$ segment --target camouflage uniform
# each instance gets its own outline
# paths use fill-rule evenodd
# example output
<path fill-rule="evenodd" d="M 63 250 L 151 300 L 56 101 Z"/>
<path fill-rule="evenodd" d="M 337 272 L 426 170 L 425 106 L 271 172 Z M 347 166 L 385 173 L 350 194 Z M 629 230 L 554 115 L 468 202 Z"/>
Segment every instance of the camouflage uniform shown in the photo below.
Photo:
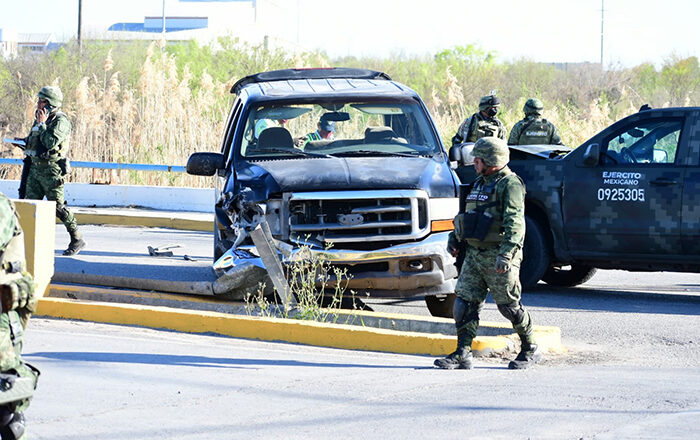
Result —
<path fill-rule="evenodd" d="M 58 87 L 43 87 L 38 95 L 40 99 L 47 99 L 54 108 L 50 113 L 45 123 L 35 122 L 26 141 L 25 154 L 32 159 L 27 178 L 25 198 L 41 200 L 45 197 L 49 200 L 56 202 L 56 215 L 65 226 L 71 238 L 71 243 L 63 255 L 75 255 L 86 245 L 78 229 L 77 221 L 67 206 L 64 197 L 64 189 L 65 177 L 68 172 L 66 155 L 68 148 L 68 141 L 71 131 L 71 125 L 66 115 L 58 110 L 62 102 L 62 95 Z"/>
<path fill-rule="evenodd" d="M 534 341 L 530 316 L 521 303 L 521 287 L 519 279 L 519 272 L 525 233 L 525 219 L 524 214 L 525 188 L 521 179 L 507 167 L 508 149 L 504 141 L 491 137 L 478 140 L 473 149 L 474 157 L 481 158 L 485 166 L 499 168 L 488 174 L 482 174 L 476 180 L 466 198 L 465 210 L 454 218 L 455 229 L 450 235 L 448 247 L 453 247 L 460 242 L 466 242 L 466 256 L 460 272 L 455 291 L 457 295 L 454 311 L 458 340 L 458 349 L 446 358 L 435 360 L 436 367 L 445 368 L 471 368 L 471 344 L 477 333 L 479 322 L 479 314 L 488 293 L 490 292 L 500 312 L 510 321 L 522 342 L 522 350 L 517 359 L 509 364 L 509 368 L 524 368 L 535 362 L 523 362 L 527 356 L 540 356 Z"/>
<path fill-rule="evenodd" d="M 457 145 L 467 142 L 474 142 L 483 137 L 493 136 L 506 140 L 506 130 L 504 124 L 496 117 L 495 112 L 492 117 L 482 114 L 491 108 L 497 109 L 500 104 L 500 100 L 492 94 L 481 98 L 479 106 L 479 111 L 463 121 L 452 140 L 452 145 Z"/>
<path fill-rule="evenodd" d="M 24 417 L 22 412 L 28 407 L 38 376 L 38 371 L 22 361 L 21 356 L 23 332 L 27 325 L 30 315 L 36 310 L 35 286 L 31 275 L 27 273 L 25 268 L 23 235 L 13 206 L 9 199 L 0 193 L 0 282 L 2 311 L 0 319 L 0 435 L 4 439 L 24 439 Z"/>
<path fill-rule="evenodd" d="M 531 98 L 525 104 L 523 110 L 526 116 L 523 120 L 517 122 L 511 131 L 508 140 L 508 145 L 514 145 L 563 144 L 554 124 L 540 117 L 544 106 L 540 100 Z"/>

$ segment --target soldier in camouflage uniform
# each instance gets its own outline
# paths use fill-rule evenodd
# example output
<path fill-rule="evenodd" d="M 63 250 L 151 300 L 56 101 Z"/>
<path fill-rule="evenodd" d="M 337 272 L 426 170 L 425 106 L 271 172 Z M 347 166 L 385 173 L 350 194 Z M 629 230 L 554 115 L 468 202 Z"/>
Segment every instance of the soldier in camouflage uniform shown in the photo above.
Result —
<path fill-rule="evenodd" d="M 524 119 L 516 123 L 510 133 L 508 140 L 508 145 L 527 145 L 550 144 L 562 145 L 561 139 L 554 124 L 541 117 L 543 108 L 543 104 L 541 100 L 534 98 L 529 98 L 525 104 L 523 110 L 526 115 Z"/>
<path fill-rule="evenodd" d="M 76 255 L 86 244 L 79 231 L 76 219 L 66 205 L 64 197 L 65 176 L 70 172 L 67 158 L 68 142 L 71 130 L 71 125 L 66 114 L 59 110 L 62 104 L 63 98 L 62 92 L 58 87 L 46 86 L 39 91 L 34 124 L 29 135 L 25 140 L 26 144 L 25 154 L 32 158 L 27 178 L 26 189 L 26 199 L 40 199 L 46 198 L 56 202 L 56 215 L 66 227 L 71 239 L 68 248 L 64 251 L 63 255 Z"/>
<path fill-rule="evenodd" d="M 506 130 L 504 125 L 496 116 L 501 102 L 499 98 L 493 95 L 481 97 L 479 104 L 479 111 L 463 121 L 456 134 L 452 139 L 452 146 L 468 142 L 474 142 L 483 137 L 491 136 L 506 140 Z"/>
<path fill-rule="evenodd" d="M 448 251 L 456 256 L 460 242 L 466 242 L 466 256 L 460 272 L 456 288 L 456 298 L 453 311 L 458 337 L 457 350 L 445 358 L 438 359 L 433 363 L 441 369 L 470 369 L 472 365 L 471 344 L 478 331 L 479 313 L 489 291 L 499 310 L 512 324 L 522 343 L 521 351 L 507 367 L 513 369 L 527 368 L 542 357 L 533 337 L 533 329 L 529 313 L 522 307 L 519 274 L 525 231 L 524 205 L 525 189 L 521 179 L 508 168 L 509 151 L 505 141 L 494 137 L 486 137 L 478 140 L 473 147 L 474 165 L 478 175 L 466 199 L 465 210 L 454 218 L 455 229 L 449 236 Z"/>
<path fill-rule="evenodd" d="M 35 286 L 31 275 L 26 272 L 25 264 L 23 235 L 13 205 L 9 199 L 0 193 L 0 291 L 1 297 L 0 330 L 0 437 L 4 440 L 25 438 L 25 422 L 23 411 L 27 408 L 38 377 L 38 371 L 22 361 L 21 356 L 23 332 L 27 325 L 30 315 L 36 310 L 36 300 L 34 294 Z"/>

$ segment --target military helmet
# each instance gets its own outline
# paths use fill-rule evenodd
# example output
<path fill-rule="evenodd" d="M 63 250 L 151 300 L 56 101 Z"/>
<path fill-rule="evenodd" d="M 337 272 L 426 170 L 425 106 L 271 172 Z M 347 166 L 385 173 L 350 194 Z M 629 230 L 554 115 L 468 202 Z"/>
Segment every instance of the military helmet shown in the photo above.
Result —
<path fill-rule="evenodd" d="M 504 167 L 509 161 L 509 149 L 505 141 L 496 137 L 482 137 L 476 141 L 472 150 L 472 156 L 481 158 L 485 165 L 487 166 Z"/>
<path fill-rule="evenodd" d="M 489 95 L 481 98 L 479 102 L 479 110 L 482 111 L 486 110 L 490 107 L 498 107 L 501 103 L 500 99 L 494 95 Z"/>
<path fill-rule="evenodd" d="M 531 98 L 526 101 L 523 110 L 526 115 L 535 115 L 539 116 L 542 114 L 543 106 L 542 101 L 536 98 Z"/>
<path fill-rule="evenodd" d="M 63 99 L 63 95 L 59 87 L 55 86 L 46 86 L 42 87 L 37 96 L 39 98 L 47 100 L 50 105 L 54 107 L 61 107 Z"/>

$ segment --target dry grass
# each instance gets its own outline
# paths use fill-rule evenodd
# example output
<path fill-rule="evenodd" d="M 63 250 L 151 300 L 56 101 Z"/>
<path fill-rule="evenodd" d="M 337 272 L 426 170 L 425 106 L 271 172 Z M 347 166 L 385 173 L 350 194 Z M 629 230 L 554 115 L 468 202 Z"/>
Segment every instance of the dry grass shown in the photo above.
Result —
<path fill-rule="evenodd" d="M 250 47 L 237 54 L 241 62 L 228 61 L 231 77 L 225 82 L 218 80 L 205 69 L 194 76 L 187 65 L 178 69 L 177 59 L 152 42 L 143 56 L 139 71 L 135 76 L 138 59 L 129 59 L 134 68 L 124 75 L 111 50 L 101 59 L 92 61 L 93 73 L 74 76 L 71 71 L 57 69 L 52 76 L 27 80 L 19 70 L 0 68 L 0 82 L 6 90 L 1 100 L 8 107 L 22 109 L 22 116 L 0 108 L 0 136 L 12 136 L 29 131 L 35 107 L 34 89 L 37 84 L 52 83 L 61 87 L 65 94 L 64 109 L 73 124 L 69 156 L 75 161 L 88 161 L 184 165 L 189 155 L 196 151 L 218 151 L 232 97 L 229 93 L 231 83 L 243 75 L 292 63 L 302 66 L 348 65 L 387 71 L 396 79 L 416 89 L 425 100 L 444 142 L 447 146 L 461 121 L 476 111 L 479 98 L 498 86 L 503 103 L 499 116 L 508 129 L 523 117 L 522 108 L 526 98 L 537 96 L 546 102 L 544 116 L 558 127 L 563 140 L 568 146 L 576 146 L 613 122 L 636 111 L 641 103 L 650 102 L 653 106 L 690 105 L 698 93 L 697 60 L 672 59 L 661 73 L 648 66 L 617 72 L 602 72 L 589 69 L 565 72 L 527 61 L 505 64 L 496 64 L 485 61 L 471 66 L 457 63 L 447 64 L 432 60 L 347 60 L 331 63 L 322 54 L 307 54 L 288 59 Z M 70 180 L 79 182 L 187 186 L 211 186 L 212 179 L 185 175 L 181 173 L 95 171 L 76 168 Z M 19 178 L 19 167 L 1 167 L 0 178 Z M 315 120 L 296 127 L 299 136 L 315 129 Z M 21 152 L 4 144 L 3 157 L 21 157 Z M 671 89 L 656 84 L 664 78 L 670 78 Z M 24 66 L 25 75 L 29 75 L 29 64 Z"/>

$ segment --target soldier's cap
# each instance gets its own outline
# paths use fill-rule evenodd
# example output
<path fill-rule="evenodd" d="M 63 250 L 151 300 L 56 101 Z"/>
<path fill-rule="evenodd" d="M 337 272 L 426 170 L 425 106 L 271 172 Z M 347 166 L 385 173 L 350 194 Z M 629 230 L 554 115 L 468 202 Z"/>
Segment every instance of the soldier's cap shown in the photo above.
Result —
<path fill-rule="evenodd" d="M 482 97 L 479 102 L 479 110 L 481 111 L 485 110 L 490 107 L 496 107 L 500 105 L 501 101 L 497 96 L 493 95 L 489 95 Z"/>
<path fill-rule="evenodd" d="M 63 99 L 63 95 L 59 87 L 55 86 L 46 86 L 41 88 L 41 90 L 37 93 L 38 98 L 45 99 L 51 106 L 56 107 L 61 107 Z"/>
<path fill-rule="evenodd" d="M 524 113 L 527 115 L 534 114 L 539 116 L 542 112 L 544 106 L 542 101 L 536 98 L 529 98 L 526 102 L 523 108 Z"/>
<path fill-rule="evenodd" d="M 483 137 L 478 139 L 472 150 L 472 156 L 480 158 L 486 166 L 493 166 L 501 168 L 509 162 L 509 149 L 505 140 L 495 137 Z"/>
<path fill-rule="evenodd" d="M 320 129 L 325 131 L 334 132 L 335 130 L 334 128 L 335 122 L 331 121 L 327 119 L 323 116 L 322 115 L 319 121 L 319 127 Z"/>

